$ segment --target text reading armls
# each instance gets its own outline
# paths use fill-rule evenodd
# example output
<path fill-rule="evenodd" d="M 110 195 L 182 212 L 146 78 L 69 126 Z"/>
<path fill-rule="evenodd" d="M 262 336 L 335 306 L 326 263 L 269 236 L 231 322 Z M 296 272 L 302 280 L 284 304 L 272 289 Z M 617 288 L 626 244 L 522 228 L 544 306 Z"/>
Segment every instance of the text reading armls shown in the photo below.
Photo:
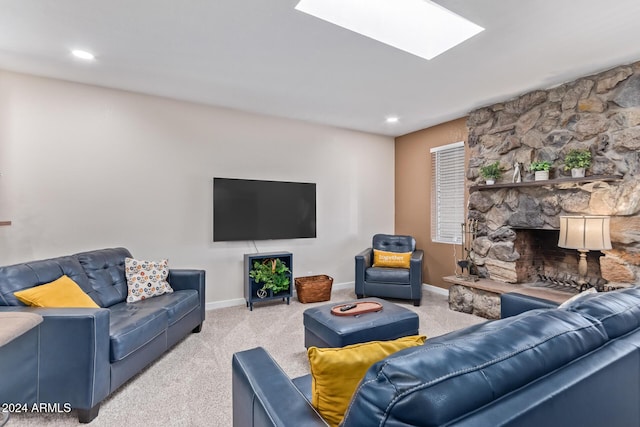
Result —
<path fill-rule="evenodd" d="M 0 403 L 0 412 L 19 413 L 29 413 L 27 412 L 36 413 L 69 413 L 72 409 L 70 403 L 36 403 L 32 404 L 22 403 Z"/>

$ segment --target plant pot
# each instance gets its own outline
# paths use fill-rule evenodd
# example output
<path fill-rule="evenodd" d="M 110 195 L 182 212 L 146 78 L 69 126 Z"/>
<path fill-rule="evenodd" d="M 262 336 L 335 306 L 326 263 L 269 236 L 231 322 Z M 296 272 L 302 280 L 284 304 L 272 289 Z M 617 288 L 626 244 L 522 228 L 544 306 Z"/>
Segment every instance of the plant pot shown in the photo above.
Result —
<path fill-rule="evenodd" d="M 493 185 L 495 182 L 495 180 L 493 179 L 486 179 L 485 181 L 487 185 Z"/>
<path fill-rule="evenodd" d="M 548 180 L 549 178 L 549 171 L 547 170 L 543 170 L 545 171 L 535 171 L 535 181 Z"/>
<path fill-rule="evenodd" d="M 585 177 L 585 168 L 572 168 L 571 171 L 571 176 L 574 178 L 580 178 Z"/>

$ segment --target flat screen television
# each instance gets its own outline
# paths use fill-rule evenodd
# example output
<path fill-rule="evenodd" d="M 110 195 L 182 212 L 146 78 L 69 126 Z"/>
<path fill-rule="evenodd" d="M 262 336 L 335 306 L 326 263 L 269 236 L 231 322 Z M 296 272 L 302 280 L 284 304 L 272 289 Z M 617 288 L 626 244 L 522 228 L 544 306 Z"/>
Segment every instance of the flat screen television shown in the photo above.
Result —
<path fill-rule="evenodd" d="M 309 183 L 219 178 L 214 178 L 213 193 L 213 241 L 231 241 L 312 238 L 316 238 L 316 184 Z"/>

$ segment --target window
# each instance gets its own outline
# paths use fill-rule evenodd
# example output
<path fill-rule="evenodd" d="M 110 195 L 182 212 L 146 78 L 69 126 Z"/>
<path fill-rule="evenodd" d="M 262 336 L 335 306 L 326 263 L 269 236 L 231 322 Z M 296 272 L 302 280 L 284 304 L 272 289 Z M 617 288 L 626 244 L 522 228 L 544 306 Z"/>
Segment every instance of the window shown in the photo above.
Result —
<path fill-rule="evenodd" d="M 464 142 L 457 142 L 431 149 L 432 176 L 431 201 L 431 237 L 433 242 L 457 244 L 462 243 L 462 223 L 464 223 L 464 183 L 465 175 L 464 152 Z"/>

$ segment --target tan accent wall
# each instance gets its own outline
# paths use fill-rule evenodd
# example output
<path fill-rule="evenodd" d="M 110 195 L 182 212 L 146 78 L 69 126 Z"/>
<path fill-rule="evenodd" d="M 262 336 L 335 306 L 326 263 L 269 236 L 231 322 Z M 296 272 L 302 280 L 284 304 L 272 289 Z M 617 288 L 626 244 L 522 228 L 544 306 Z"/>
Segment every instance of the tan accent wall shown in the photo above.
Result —
<path fill-rule="evenodd" d="M 425 253 L 423 275 L 423 282 L 431 285 L 448 288 L 442 277 L 454 274 L 454 246 L 450 244 L 432 243 L 431 238 L 431 169 L 430 148 L 467 140 L 466 118 L 462 118 L 396 138 L 395 145 L 395 230 L 396 234 L 408 234 L 416 238 L 418 248 L 423 249 Z M 462 249 L 457 244 L 456 249 L 459 257 Z"/>

